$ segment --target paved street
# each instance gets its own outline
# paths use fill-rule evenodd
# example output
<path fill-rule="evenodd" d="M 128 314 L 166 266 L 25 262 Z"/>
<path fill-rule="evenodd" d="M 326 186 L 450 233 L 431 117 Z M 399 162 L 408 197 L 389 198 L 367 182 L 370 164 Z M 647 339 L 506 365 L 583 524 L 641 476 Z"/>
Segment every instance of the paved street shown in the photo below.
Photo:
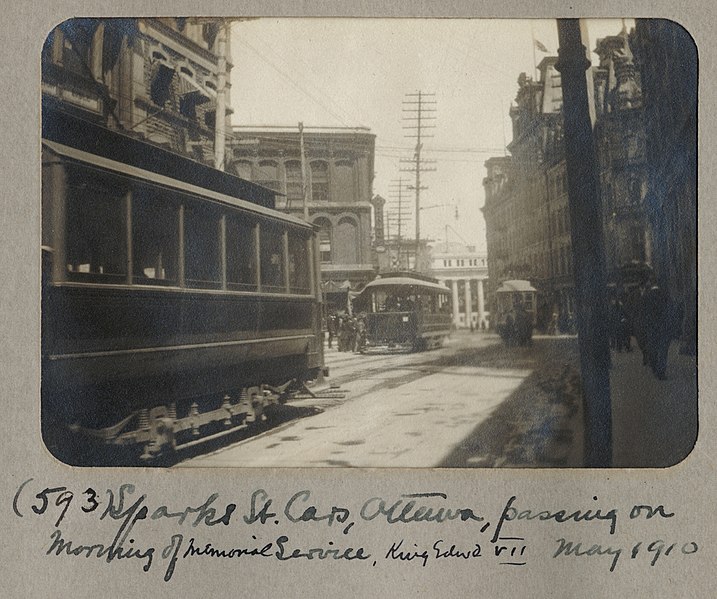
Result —
<path fill-rule="evenodd" d="M 575 343 L 573 338 L 537 337 L 531 348 L 505 348 L 494 334 L 457 332 L 444 348 L 416 354 L 398 353 L 361 355 L 327 350 L 327 363 L 331 369 L 330 383 L 348 391 L 345 399 L 309 399 L 292 402 L 292 407 L 321 409 L 317 414 L 283 424 L 259 435 L 215 452 L 183 462 L 180 466 L 306 467 L 329 466 L 354 467 L 424 467 L 579 466 L 581 442 Z"/>

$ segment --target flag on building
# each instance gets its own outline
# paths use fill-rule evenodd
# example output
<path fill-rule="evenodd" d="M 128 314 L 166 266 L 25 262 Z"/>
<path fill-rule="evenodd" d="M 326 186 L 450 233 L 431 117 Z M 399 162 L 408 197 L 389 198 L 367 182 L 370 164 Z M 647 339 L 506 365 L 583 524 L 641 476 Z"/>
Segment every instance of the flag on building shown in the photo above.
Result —
<path fill-rule="evenodd" d="M 542 52 L 546 53 L 550 52 L 549 51 L 546 46 L 539 41 L 534 39 L 534 43 L 537 49 Z"/>

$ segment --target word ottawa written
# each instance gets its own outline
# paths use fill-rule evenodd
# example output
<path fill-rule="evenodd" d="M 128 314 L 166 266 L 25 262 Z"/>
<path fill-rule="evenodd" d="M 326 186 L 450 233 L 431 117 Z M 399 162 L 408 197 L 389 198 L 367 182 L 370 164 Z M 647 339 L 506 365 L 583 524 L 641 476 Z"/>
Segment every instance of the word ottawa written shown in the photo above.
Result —
<path fill-rule="evenodd" d="M 204 500 L 192 505 L 171 506 L 164 503 L 153 504 L 131 483 L 101 492 L 91 487 L 79 491 L 62 485 L 44 486 L 31 478 L 19 485 L 11 506 L 16 517 L 45 520 L 51 528 L 42 552 L 56 559 L 85 558 L 96 564 L 137 564 L 141 572 L 161 570 L 165 582 L 171 581 L 179 564 L 188 559 L 217 561 L 243 559 L 301 562 L 346 563 L 424 568 L 447 562 L 472 564 L 490 559 L 495 565 L 526 566 L 533 552 L 525 532 L 539 525 L 579 524 L 586 537 L 572 540 L 556 534 L 550 554 L 540 551 L 539 556 L 553 558 L 604 558 L 613 572 L 621 559 L 642 560 L 652 566 L 671 558 L 688 557 L 700 551 L 695 540 L 638 539 L 629 546 L 594 541 L 590 538 L 609 538 L 618 530 L 618 508 L 598 508 L 596 495 L 590 508 L 559 509 L 521 505 L 516 495 L 509 498 L 494 518 L 475 507 L 457 504 L 441 491 L 405 493 L 392 497 L 369 496 L 353 506 L 315 500 L 310 490 L 301 490 L 279 501 L 264 489 L 255 489 L 242 500 L 225 501 L 218 492 L 209 493 Z M 358 522 L 372 522 L 384 528 L 372 548 L 349 540 Z M 628 519 L 669 520 L 676 515 L 662 506 L 634 505 L 627 515 Z M 418 527 L 433 527 L 437 535 L 429 542 L 412 540 L 406 536 Z M 233 537 L 230 545 L 217 542 L 212 533 L 232 526 L 244 533 Z M 300 537 L 311 529 L 334 535 L 325 541 L 306 543 Z M 147 536 L 165 535 L 159 542 L 142 540 L 143 526 Z M 460 529 L 460 540 L 451 540 L 449 533 Z M 86 519 L 105 523 L 87 527 Z M 68 528 L 82 531 L 82 536 L 68 532 Z M 165 534 L 157 524 L 170 527 Z M 111 531 L 103 536 L 99 529 Z"/>

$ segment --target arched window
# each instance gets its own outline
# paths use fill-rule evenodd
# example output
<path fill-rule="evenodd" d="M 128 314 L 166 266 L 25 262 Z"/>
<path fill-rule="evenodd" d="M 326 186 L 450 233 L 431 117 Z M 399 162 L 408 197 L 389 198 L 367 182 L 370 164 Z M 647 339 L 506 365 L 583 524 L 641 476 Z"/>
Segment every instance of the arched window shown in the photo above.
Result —
<path fill-rule="evenodd" d="M 239 177 L 246 180 L 251 181 L 252 177 L 252 164 L 247 161 L 237 161 L 232 164 L 232 168 L 235 174 Z"/>
<path fill-rule="evenodd" d="M 265 187 L 278 191 L 280 190 L 279 169 L 278 165 L 276 162 L 268 160 L 259 161 L 258 168 L 258 174 L 256 183 Z"/>
<path fill-rule="evenodd" d="M 343 160 L 335 162 L 335 181 L 334 188 L 337 195 L 335 202 L 354 203 L 355 191 L 354 168 L 352 163 L 348 161 Z"/>
<path fill-rule="evenodd" d="M 312 198 L 313 202 L 327 202 L 329 198 L 328 164 L 324 161 L 313 161 L 310 166 L 311 168 L 311 176 Z"/>
<path fill-rule="evenodd" d="M 336 249 L 335 262 L 341 264 L 358 264 L 358 228 L 356 223 L 351 217 L 344 217 L 339 220 L 336 231 L 335 243 Z"/>
<path fill-rule="evenodd" d="M 303 200 L 303 182 L 301 162 L 296 160 L 295 160 L 285 162 L 286 180 L 287 201 Z"/>
<path fill-rule="evenodd" d="M 319 234 L 318 233 L 320 258 L 321 263 L 330 263 L 332 260 L 332 246 L 331 242 L 332 232 L 332 226 L 330 221 L 326 218 L 316 218 L 313 222 L 320 227 Z"/>

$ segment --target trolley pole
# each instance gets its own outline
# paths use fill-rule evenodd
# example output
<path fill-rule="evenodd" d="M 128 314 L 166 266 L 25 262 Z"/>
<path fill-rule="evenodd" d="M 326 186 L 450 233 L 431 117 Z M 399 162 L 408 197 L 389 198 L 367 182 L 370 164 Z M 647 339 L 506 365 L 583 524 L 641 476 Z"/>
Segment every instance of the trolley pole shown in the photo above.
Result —
<path fill-rule="evenodd" d="M 584 399 L 585 445 L 584 466 L 589 467 L 610 467 L 612 463 L 612 422 L 609 373 L 610 355 L 607 332 L 606 271 L 601 201 L 587 75 L 590 64 L 583 40 L 579 19 L 558 19 L 559 59 L 555 68 L 561 73 L 563 94 L 564 136 L 575 282 L 578 322 L 578 334 Z"/>
<path fill-rule="evenodd" d="M 307 173 L 305 155 L 303 127 L 303 122 L 299 122 L 298 126 L 300 139 L 301 166 L 302 178 L 302 185 L 303 217 L 305 221 L 309 221 L 308 204 L 308 193 L 309 187 L 307 183 Z"/>

